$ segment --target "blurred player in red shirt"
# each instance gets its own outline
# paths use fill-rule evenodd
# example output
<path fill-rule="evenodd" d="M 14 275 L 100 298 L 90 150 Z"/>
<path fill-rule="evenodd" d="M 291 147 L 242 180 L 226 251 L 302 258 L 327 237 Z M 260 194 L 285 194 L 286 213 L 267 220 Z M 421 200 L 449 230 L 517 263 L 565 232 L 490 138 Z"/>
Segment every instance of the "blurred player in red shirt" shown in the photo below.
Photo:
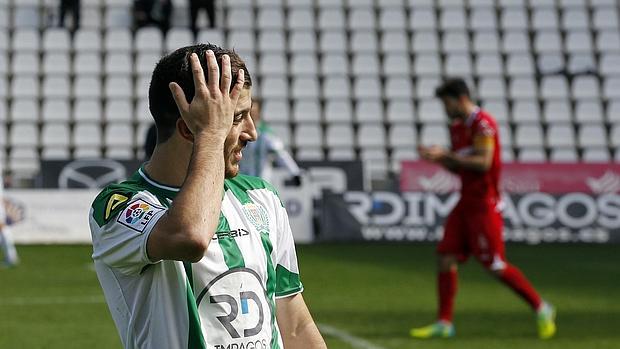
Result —
<path fill-rule="evenodd" d="M 501 165 L 498 129 L 495 119 L 489 114 L 475 105 L 471 99 L 469 90 L 464 80 L 456 78 L 447 80 L 435 90 L 436 97 L 441 99 L 451 123 L 450 128 L 451 150 L 438 146 L 420 146 L 418 152 L 423 159 L 436 163 L 455 173 L 460 177 L 462 186 L 460 200 L 446 220 L 443 238 L 437 247 L 438 259 L 438 289 L 439 303 L 438 322 L 425 327 L 412 329 L 410 335 L 416 338 L 453 337 L 455 332 L 452 322 L 454 300 L 457 289 L 457 265 L 472 255 L 488 270 L 525 300 L 537 314 L 539 338 L 550 339 L 555 333 L 555 309 L 543 300 L 518 268 L 506 261 L 504 244 L 502 237 L 503 222 L 499 206 L 500 199 L 499 184 Z"/>

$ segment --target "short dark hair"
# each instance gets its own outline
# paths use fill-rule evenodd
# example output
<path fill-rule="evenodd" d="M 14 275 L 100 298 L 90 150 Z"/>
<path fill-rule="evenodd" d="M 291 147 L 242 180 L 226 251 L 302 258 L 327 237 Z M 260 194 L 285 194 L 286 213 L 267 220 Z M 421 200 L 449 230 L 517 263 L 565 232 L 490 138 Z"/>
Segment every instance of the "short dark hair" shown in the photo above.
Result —
<path fill-rule="evenodd" d="M 441 85 L 436 88 L 435 92 L 435 96 L 439 98 L 448 97 L 457 98 L 457 99 L 463 96 L 470 98 L 470 92 L 468 87 L 464 79 L 460 78 L 449 78 L 444 81 Z"/>
<path fill-rule="evenodd" d="M 195 92 L 191 67 L 189 59 L 192 53 L 196 53 L 203 69 L 206 81 L 208 81 L 208 72 L 206 58 L 206 51 L 211 49 L 214 53 L 221 71 L 222 56 L 226 54 L 230 57 L 232 76 L 231 88 L 233 87 L 240 69 L 244 69 L 244 87 L 250 87 L 253 82 L 244 62 L 234 50 L 228 50 L 212 44 L 198 44 L 180 48 L 162 57 L 155 67 L 151 79 L 149 90 L 149 109 L 157 127 L 157 143 L 166 142 L 173 134 L 180 114 L 169 87 L 169 82 L 175 82 L 183 89 L 188 103 L 193 99 Z"/>

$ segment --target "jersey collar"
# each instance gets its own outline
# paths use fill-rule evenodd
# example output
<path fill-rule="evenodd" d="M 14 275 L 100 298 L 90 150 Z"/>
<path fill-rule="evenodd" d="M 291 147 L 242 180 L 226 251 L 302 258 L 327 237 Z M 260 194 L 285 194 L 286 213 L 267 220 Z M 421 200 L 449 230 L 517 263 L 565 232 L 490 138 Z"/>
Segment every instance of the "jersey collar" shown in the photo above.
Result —
<path fill-rule="evenodd" d="M 136 174 L 139 178 L 142 181 L 148 186 L 170 198 L 174 198 L 177 194 L 181 188 L 169 186 L 160 183 L 149 177 L 144 168 L 143 164 L 138 170 Z"/>
<path fill-rule="evenodd" d="M 478 115 L 480 111 L 480 107 L 476 106 L 474 110 L 472 112 L 467 118 L 465 123 L 467 127 L 470 127 Z"/>

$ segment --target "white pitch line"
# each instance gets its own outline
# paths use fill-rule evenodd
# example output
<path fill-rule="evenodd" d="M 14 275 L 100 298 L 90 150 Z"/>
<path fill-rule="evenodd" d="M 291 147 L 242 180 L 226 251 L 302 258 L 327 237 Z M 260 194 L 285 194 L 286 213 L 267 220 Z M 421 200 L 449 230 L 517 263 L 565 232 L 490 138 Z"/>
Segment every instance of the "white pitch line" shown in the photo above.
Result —
<path fill-rule="evenodd" d="M 16 306 L 39 305 L 51 305 L 74 304 L 96 304 L 105 303 L 104 297 L 92 295 L 94 296 L 77 296 L 69 297 L 65 296 L 59 297 L 16 297 L 0 298 L 0 306 Z"/>
<path fill-rule="evenodd" d="M 363 339 L 355 336 L 345 331 L 329 325 L 325 324 L 318 324 L 319 329 L 322 333 L 336 338 L 346 343 L 351 345 L 355 349 L 385 349 L 385 348 L 378 346 Z"/>

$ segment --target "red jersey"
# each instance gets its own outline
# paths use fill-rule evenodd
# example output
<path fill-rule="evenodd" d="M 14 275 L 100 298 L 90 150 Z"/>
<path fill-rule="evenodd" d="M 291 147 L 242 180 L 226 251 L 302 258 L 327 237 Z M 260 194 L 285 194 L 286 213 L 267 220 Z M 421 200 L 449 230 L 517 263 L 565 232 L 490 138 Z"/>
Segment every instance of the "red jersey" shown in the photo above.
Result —
<path fill-rule="evenodd" d="M 465 121 L 457 120 L 450 126 L 450 134 L 452 146 L 452 151 L 462 155 L 473 154 L 475 137 L 492 137 L 492 141 L 494 146 L 493 160 L 490 168 L 484 173 L 460 168 L 457 172 L 461 180 L 461 202 L 473 203 L 474 202 L 485 202 L 492 205 L 496 205 L 499 201 L 499 182 L 501 166 L 500 156 L 501 152 L 499 138 L 499 133 L 496 121 L 492 116 L 485 111 L 477 109 Z"/>

